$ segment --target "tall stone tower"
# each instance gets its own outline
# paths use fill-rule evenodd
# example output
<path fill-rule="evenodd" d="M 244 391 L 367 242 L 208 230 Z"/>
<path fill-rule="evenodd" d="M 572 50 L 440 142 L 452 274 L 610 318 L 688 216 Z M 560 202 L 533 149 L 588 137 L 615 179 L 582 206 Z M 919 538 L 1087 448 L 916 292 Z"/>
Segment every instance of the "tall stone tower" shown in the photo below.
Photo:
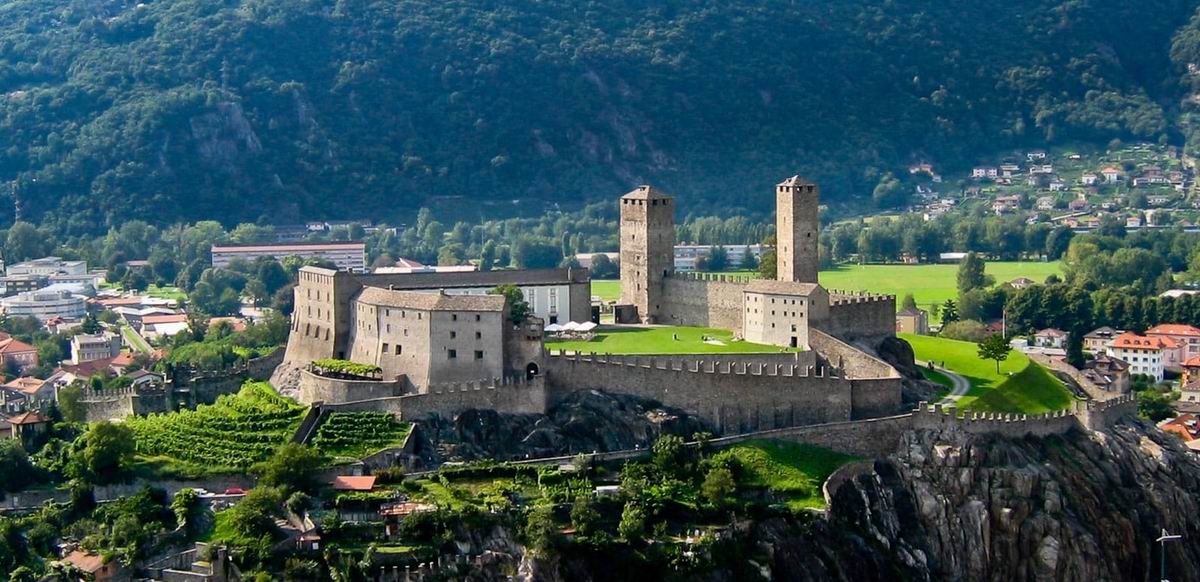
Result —
<path fill-rule="evenodd" d="M 620 247 L 621 303 L 637 306 L 639 319 L 647 323 L 657 322 L 663 291 L 663 279 L 674 271 L 674 245 L 675 237 L 673 200 L 670 196 L 649 186 L 643 185 L 623 196 L 620 201 Z"/>
<path fill-rule="evenodd" d="M 777 279 L 781 281 L 812 283 L 817 283 L 819 225 L 818 218 L 819 188 L 816 184 L 798 176 L 792 176 L 776 186 L 777 238 Z"/>

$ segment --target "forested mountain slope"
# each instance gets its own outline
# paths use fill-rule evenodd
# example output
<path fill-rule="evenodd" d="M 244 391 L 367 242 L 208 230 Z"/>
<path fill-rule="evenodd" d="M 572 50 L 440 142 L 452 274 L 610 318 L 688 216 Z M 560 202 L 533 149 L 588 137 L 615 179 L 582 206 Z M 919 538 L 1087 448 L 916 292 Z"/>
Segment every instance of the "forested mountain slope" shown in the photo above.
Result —
<path fill-rule="evenodd" d="M 911 0 L 676 0 L 665 4 L 633 1 L 332 0 L 9 0 L 0 5 L 0 175 L 15 204 L 0 203 L 0 219 L 48 220 L 68 232 L 96 231 L 131 217 L 158 223 L 197 219 L 294 221 L 302 218 L 362 216 L 399 219 L 434 196 L 458 195 L 473 203 L 611 198 L 638 181 L 650 180 L 701 209 L 766 206 L 774 180 L 798 171 L 824 181 L 827 200 L 842 201 L 868 193 L 883 173 L 920 158 L 958 166 L 1007 147 L 1073 141 L 1104 143 L 1113 138 L 1181 141 L 1188 65 L 1200 51 L 1192 19 L 1198 0 L 1017 0 L 1002 3 Z"/>

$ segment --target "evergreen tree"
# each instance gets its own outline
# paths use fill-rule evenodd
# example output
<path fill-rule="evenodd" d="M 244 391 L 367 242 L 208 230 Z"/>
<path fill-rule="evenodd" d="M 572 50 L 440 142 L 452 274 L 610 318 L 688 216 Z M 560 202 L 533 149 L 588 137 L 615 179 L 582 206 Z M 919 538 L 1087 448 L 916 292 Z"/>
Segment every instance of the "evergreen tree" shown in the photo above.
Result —
<path fill-rule="evenodd" d="M 985 273 L 985 263 L 975 252 L 968 252 L 959 267 L 957 274 L 957 289 L 960 296 L 973 290 L 991 286 L 993 279 Z"/>

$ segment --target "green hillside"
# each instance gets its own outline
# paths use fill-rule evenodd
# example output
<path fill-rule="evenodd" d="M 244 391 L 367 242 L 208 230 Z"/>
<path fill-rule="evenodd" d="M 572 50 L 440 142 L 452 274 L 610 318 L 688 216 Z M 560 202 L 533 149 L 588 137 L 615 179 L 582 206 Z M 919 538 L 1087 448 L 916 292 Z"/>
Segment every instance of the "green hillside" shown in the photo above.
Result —
<path fill-rule="evenodd" d="M 921 1 L 689 0 L 661 3 L 548 0 L 541 2 L 314 0 L 8 0 L 0 8 L 0 175 L 14 204 L 0 204 L 0 219 L 46 220 L 68 232 L 95 232 L 132 217 L 158 224 L 199 219 L 288 222 L 320 216 L 409 220 L 409 211 L 425 204 L 469 214 L 537 213 L 549 202 L 608 199 L 643 179 L 661 185 L 694 211 L 770 210 L 772 182 L 798 171 L 822 181 L 827 202 L 866 199 L 884 174 L 926 157 L 950 171 L 1012 147 L 1076 140 L 1103 145 L 1113 138 L 1178 141 L 1186 64 L 1197 60 L 1200 34 L 1187 27 L 1197 0 L 1017 0 L 1004 5 Z"/>

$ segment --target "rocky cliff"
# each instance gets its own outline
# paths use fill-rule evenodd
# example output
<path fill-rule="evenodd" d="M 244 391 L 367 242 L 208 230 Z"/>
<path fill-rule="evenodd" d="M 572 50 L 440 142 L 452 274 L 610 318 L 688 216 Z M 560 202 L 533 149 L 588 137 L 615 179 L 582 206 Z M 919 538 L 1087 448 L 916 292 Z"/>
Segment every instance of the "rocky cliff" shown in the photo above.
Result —
<path fill-rule="evenodd" d="M 1067 436 L 1016 440 L 938 431 L 917 431 L 904 436 L 897 453 L 873 463 L 862 463 L 859 472 L 835 491 L 827 517 L 793 516 L 743 520 L 735 529 L 736 545 L 713 550 L 705 567 L 681 578 L 715 580 L 1056 580 L 1101 581 L 1158 579 L 1159 549 L 1154 541 L 1162 527 L 1185 538 L 1167 548 L 1168 574 L 1171 580 L 1200 580 L 1200 526 L 1197 522 L 1200 463 L 1171 436 L 1133 419 L 1102 433 L 1073 432 Z M 521 547 L 505 544 L 492 550 L 505 556 L 509 569 L 515 561 L 526 579 L 551 581 L 637 579 L 637 571 L 654 572 L 623 548 L 608 556 L 566 554 L 543 562 L 509 554 Z"/>

